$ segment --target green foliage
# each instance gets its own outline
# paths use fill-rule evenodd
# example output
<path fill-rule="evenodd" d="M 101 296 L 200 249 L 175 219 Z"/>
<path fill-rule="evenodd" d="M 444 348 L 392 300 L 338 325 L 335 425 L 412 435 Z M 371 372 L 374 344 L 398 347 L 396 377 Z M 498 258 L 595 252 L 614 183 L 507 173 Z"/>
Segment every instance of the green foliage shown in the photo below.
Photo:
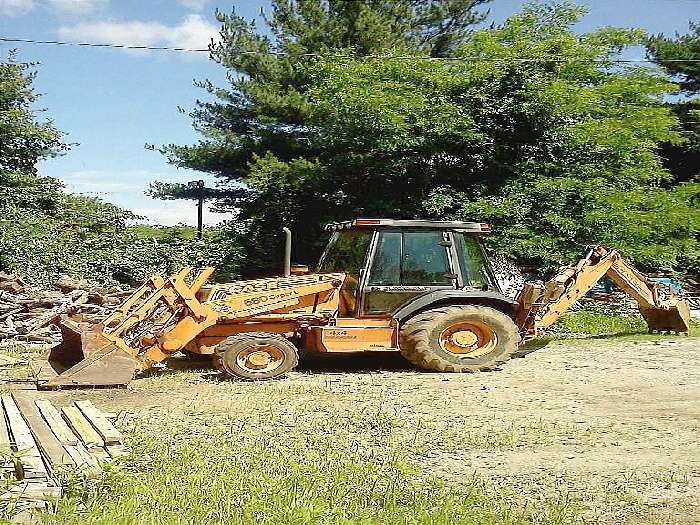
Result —
<path fill-rule="evenodd" d="M 219 277 L 225 279 L 234 273 L 239 248 L 231 241 L 232 235 L 221 235 L 222 230 L 208 229 L 205 239 L 199 241 L 190 227 L 158 228 L 129 224 L 135 217 L 131 213 L 95 199 L 67 194 L 61 191 L 57 180 L 29 175 L 27 185 L 6 186 L 0 178 L 0 270 L 17 273 L 35 284 L 50 286 L 60 274 L 87 278 L 98 283 L 112 285 L 117 284 L 138 285 L 156 272 L 170 273 L 186 265 L 197 266 L 212 264 L 219 268 Z M 26 196 L 32 189 L 41 199 L 41 207 L 18 206 L 16 196 Z"/>
<path fill-rule="evenodd" d="M 36 173 L 35 166 L 38 161 L 67 149 L 67 145 L 62 141 L 60 133 L 48 122 L 37 122 L 30 106 L 38 98 L 31 88 L 34 75 L 31 71 L 31 64 L 17 63 L 11 54 L 8 60 L 0 63 L 0 174 L 4 176 L 22 173 Z"/>
<path fill-rule="evenodd" d="M 87 278 L 102 284 L 139 284 L 155 272 L 170 272 L 185 265 L 222 264 L 221 278 L 233 272 L 238 252 L 231 235 L 219 235 L 226 229 L 209 231 L 205 240 L 197 241 L 189 228 L 151 228 L 130 225 L 137 217 L 127 211 L 92 198 L 67 194 L 58 180 L 38 175 L 35 168 L 37 161 L 66 149 L 59 132 L 48 122 L 39 122 L 30 106 L 36 100 L 31 85 L 33 75 L 28 73 L 28 66 L 10 61 L 0 64 L 0 271 L 16 272 L 34 284 L 51 285 L 60 274 Z"/>
<path fill-rule="evenodd" d="M 679 98 L 669 104 L 680 121 L 686 141 L 681 144 L 665 143 L 662 147 L 664 162 L 676 180 L 683 181 L 697 180 L 700 173 L 700 100 L 697 96 L 700 92 L 700 62 L 693 62 L 684 60 L 700 60 L 700 24 L 690 22 L 690 33 L 683 35 L 676 34 L 675 38 L 670 38 L 663 35 L 657 35 L 649 39 L 647 46 L 649 56 L 668 72 L 680 81 L 680 86 L 687 98 Z"/>
<path fill-rule="evenodd" d="M 552 331 L 557 334 L 598 335 L 632 333 L 647 333 L 648 329 L 646 324 L 641 316 L 637 315 L 611 315 L 593 311 L 581 310 L 580 311 L 570 312 L 563 315 L 552 328 Z"/>
<path fill-rule="evenodd" d="M 644 67 L 624 67 L 612 61 L 622 47 L 642 44 L 646 37 L 640 30 L 607 28 L 581 36 L 572 29 L 585 10 L 568 4 L 532 4 L 499 27 L 479 30 L 450 48 L 451 61 L 429 60 L 429 52 L 403 36 L 403 46 L 375 42 L 362 48 L 338 44 L 345 41 L 326 28 L 317 35 L 309 13 L 291 23 L 287 17 L 273 18 L 279 41 L 274 43 L 238 18 L 227 18 L 215 59 L 243 75 L 233 79 L 231 92 L 208 87 L 221 101 L 202 105 L 192 115 L 206 139 L 196 146 L 165 148 L 174 163 L 219 174 L 229 185 L 217 201 L 220 208 L 234 211 L 246 229 L 246 251 L 252 265 L 268 264 L 281 236 L 270 237 L 285 223 L 297 232 L 297 260 L 311 263 L 319 251 L 320 223 L 359 216 L 426 217 L 494 222 L 493 249 L 520 261 L 552 268 L 571 261 L 586 243 L 604 242 L 622 248 L 628 257 L 649 267 L 664 268 L 698 265 L 698 184 L 689 183 L 676 188 L 658 153 L 659 144 L 682 144 L 677 117 L 663 99 L 677 87 L 657 71 Z M 247 49 L 290 51 L 285 57 L 240 54 Z M 331 49 L 334 44 L 339 52 L 301 58 L 299 52 Z M 375 56 L 357 56 L 370 50 Z"/>
<path fill-rule="evenodd" d="M 667 339 L 669 335 L 657 334 L 649 334 L 648 326 L 640 315 L 626 315 L 602 313 L 594 310 L 589 310 L 585 309 L 565 313 L 547 332 L 557 337 L 576 336 L 582 335 L 597 336 L 607 335 L 637 339 Z M 692 319 L 688 336 L 693 337 L 700 337 L 700 323 Z"/>
<path fill-rule="evenodd" d="M 440 56 L 449 53 L 467 39 L 471 25 L 484 19 L 478 8 L 490 0 L 407 0 L 342 2 L 275 0 L 267 24 L 272 38 L 258 31 L 254 24 L 238 16 L 221 14 L 223 40 L 211 50 L 214 60 L 232 72 L 227 90 L 203 81 L 202 86 L 218 99 L 215 103 L 201 102 L 191 115 L 204 140 L 193 146 L 167 146 L 161 149 L 174 164 L 215 174 L 222 179 L 216 202 L 220 209 L 233 212 L 246 233 L 242 237 L 249 271 L 268 271 L 279 266 L 280 228 L 285 224 L 295 229 L 295 259 L 309 263 L 318 253 L 319 223 L 331 217 L 349 215 L 342 189 L 334 187 L 334 181 L 341 177 L 330 177 L 332 167 L 314 160 L 329 147 L 315 139 L 313 146 L 309 142 L 309 127 L 316 110 L 308 95 L 314 72 L 304 66 L 311 60 L 306 53 L 337 54 L 359 57 L 374 54 L 414 54 Z M 159 184 L 152 188 L 153 195 L 169 198 L 193 198 L 187 187 Z M 341 175 L 357 177 L 364 161 L 357 157 Z"/>
<path fill-rule="evenodd" d="M 696 62 L 700 59 L 700 23 L 695 23 L 691 21 L 689 25 L 690 33 L 683 35 L 676 34 L 675 38 L 670 38 L 662 34 L 650 38 L 647 43 L 648 54 L 671 73 L 682 77 L 682 88 L 693 93 L 700 91 L 700 62 Z"/>

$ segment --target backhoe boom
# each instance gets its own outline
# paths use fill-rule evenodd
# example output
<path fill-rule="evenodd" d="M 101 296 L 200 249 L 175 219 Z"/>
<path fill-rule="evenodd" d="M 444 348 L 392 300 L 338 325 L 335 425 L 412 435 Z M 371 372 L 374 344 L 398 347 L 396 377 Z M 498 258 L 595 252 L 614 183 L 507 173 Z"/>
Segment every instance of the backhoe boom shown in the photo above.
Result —
<path fill-rule="evenodd" d="M 518 297 L 518 310 L 516 322 L 520 328 L 523 338 L 531 338 L 537 335 L 538 331 L 554 324 L 573 304 L 584 296 L 605 275 L 638 303 L 640 311 L 651 331 L 664 331 L 685 332 L 689 331 L 689 307 L 686 301 L 680 299 L 671 294 L 665 299 L 661 299 L 659 286 L 624 261 L 619 251 L 600 245 L 590 248 L 585 256 L 572 266 L 564 268 L 553 278 L 543 285 L 531 283 L 526 284 Z"/>

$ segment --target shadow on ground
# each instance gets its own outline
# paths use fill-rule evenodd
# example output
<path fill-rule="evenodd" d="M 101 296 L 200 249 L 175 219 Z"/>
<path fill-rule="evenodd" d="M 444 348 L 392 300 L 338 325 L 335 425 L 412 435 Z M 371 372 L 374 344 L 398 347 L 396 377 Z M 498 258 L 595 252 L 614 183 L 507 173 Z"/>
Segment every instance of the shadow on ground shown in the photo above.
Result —
<path fill-rule="evenodd" d="M 397 352 L 378 352 L 354 353 L 335 353 L 331 354 L 309 353 L 303 356 L 300 363 L 299 370 L 315 373 L 340 372 L 362 372 L 366 373 L 384 371 L 413 371 L 418 370 Z"/>
<path fill-rule="evenodd" d="M 549 337 L 542 337 L 535 339 L 531 340 L 521 346 L 512 354 L 512 358 L 522 358 L 533 352 L 540 350 L 550 344 L 554 340 Z"/>
<path fill-rule="evenodd" d="M 308 353 L 302 354 L 297 370 L 309 373 L 321 373 L 348 372 L 357 373 L 400 372 L 413 371 L 426 372 L 415 367 L 398 352 L 383 352 L 378 351 L 362 353 Z M 156 369 L 145 372 L 140 377 L 145 377 L 185 371 L 199 371 L 205 373 L 214 373 L 209 356 L 193 354 L 173 357 L 168 360 L 165 369 Z M 513 358 L 521 358 L 545 347 L 551 342 L 551 338 L 542 338 L 528 342 L 513 354 Z"/>

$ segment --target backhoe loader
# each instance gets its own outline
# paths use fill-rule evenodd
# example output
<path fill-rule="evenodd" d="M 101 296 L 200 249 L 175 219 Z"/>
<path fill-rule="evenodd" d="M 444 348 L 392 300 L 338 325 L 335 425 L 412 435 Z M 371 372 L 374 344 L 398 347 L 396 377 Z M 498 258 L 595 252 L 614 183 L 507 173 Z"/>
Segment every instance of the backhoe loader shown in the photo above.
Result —
<path fill-rule="evenodd" d="M 152 368 L 179 351 L 211 356 L 213 365 L 225 375 L 250 380 L 276 378 L 297 366 L 299 352 L 354 352 L 397 351 L 419 368 L 443 372 L 469 372 L 491 370 L 506 361 L 521 343 L 537 335 L 538 331 L 551 325 L 605 274 L 635 299 L 651 331 L 687 332 L 689 328 L 689 304 L 658 287 L 625 262 L 618 251 L 602 246 L 592 247 L 576 265 L 562 269 L 548 284 L 527 283 L 515 300 L 503 296 L 480 238 L 491 230 L 486 223 L 377 219 L 360 219 L 326 226 L 332 234 L 315 273 L 298 267 L 292 272 L 289 262 L 290 235 L 288 230 L 284 276 L 209 285 L 205 284 L 214 270 L 206 267 L 193 278 L 189 267 L 169 277 L 153 276 L 99 325 L 90 325 L 77 318 L 62 319 L 63 342 L 33 366 L 39 388 L 48 389 L 82 386 L 114 386 L 127 384 L 136 374 Z"/>

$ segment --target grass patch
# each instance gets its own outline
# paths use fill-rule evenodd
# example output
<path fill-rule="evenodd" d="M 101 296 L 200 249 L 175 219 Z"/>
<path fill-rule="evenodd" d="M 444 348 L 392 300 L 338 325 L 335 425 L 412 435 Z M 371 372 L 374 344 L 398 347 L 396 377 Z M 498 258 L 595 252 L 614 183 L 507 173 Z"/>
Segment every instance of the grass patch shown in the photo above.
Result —
<path fill-rule="evenodd" d="M 652 339 L 659 337 L 648 333 L 648 327 L 641 315 L 609 315 L 594 311 L 581 310 L 573 312 L 569 312 L 563 315 L 548 331 L 553 336 L 565 335 L 643 335 L 648 336 Z M 689 336 L 700 336 L 700 323 L 692 319 Z"/>
<path fill-rule="evenodd" d="M 188 524 L 192 523 L 263 524 L 355 524 L 477 524 L 488 523 L 510 525 L 533 523 L 555 525 L 575 522 L 579 508 L 569 500 L 554 500 L 536 508 L 509 499 L 495 487 L 478 478 L 467 479 L 456 488 L 424 474 L 408 459 L 408 451 L 386 445 L 368 435 L 366 440 L 358 438 L 359 432 L 334 432 L 316 419 L 311 426 L 304 423 L 282 430 L 279 419 L 259 427 L 252 421 L 230 420 L 229 426 L 193 417 L 188 423 L 173 421 L 156 425 L 142 421 L 128 433 L 134 455 L 105 472 L 104 478 L 96 482 L 74 477 L 69 480 L 66 497 L 58 501 L 56 513 L 46 515 L 44 521 L 51 524 Z M 375 425 L 364 422 L 363 429 L 386 426 L 380 421 Z"/>
<path fill-rule="evenodd" d="M 564 314 L 553 327 L 555 333 L 596 335 L 620 333 L 647 333 L 648 329 L 644 320 L 639 316 L 609 315 L 591 311 L 581 310 Z"/>

